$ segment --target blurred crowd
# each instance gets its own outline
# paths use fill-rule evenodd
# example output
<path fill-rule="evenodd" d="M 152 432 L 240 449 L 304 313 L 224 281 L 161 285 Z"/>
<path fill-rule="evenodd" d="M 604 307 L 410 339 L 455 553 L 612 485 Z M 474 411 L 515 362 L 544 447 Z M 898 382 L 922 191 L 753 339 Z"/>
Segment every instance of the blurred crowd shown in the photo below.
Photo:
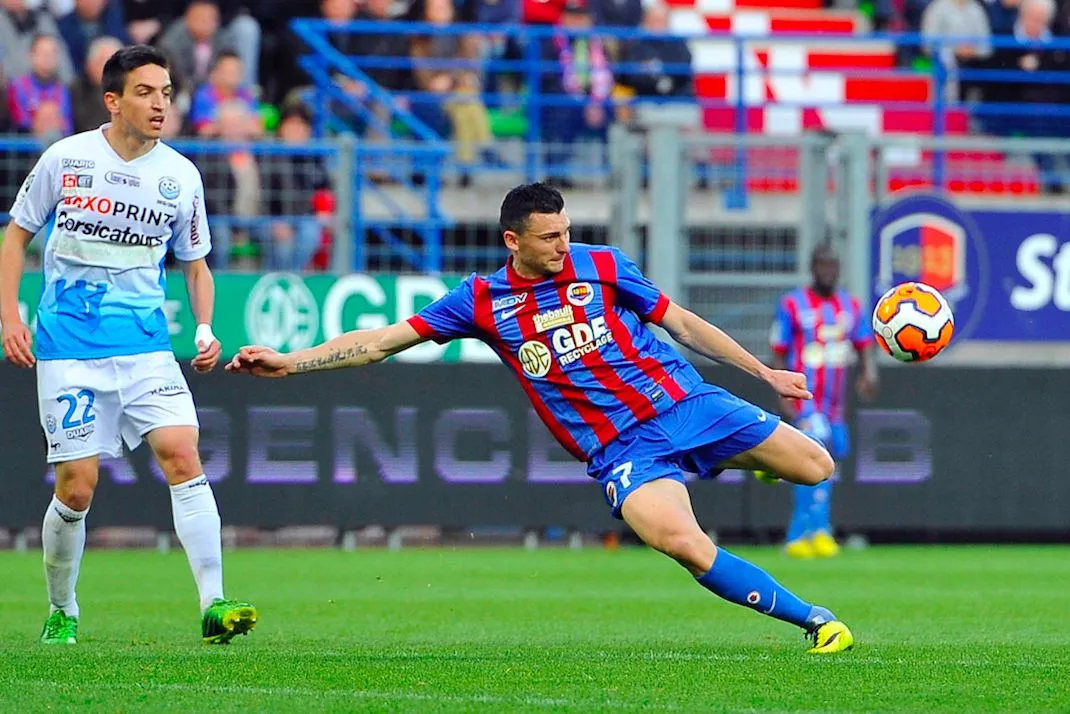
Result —
<path fill-rule="evenodd" d="M 240 143 L 270 136 L 297 147 L 310 141 L 313 127 L 306 100 L 309 81 L 296 59 L 308 50 L 289 28 L 294 17 L 321 17 L 329 22 L 411 20 L 446 26 L 455 23 L 506 25 L 518 22 L 596 31 L 592 36 L 554 34 L 543 39 L 536 53 L 551 69 L 540 74 L 540 90 L 550 98 L 539 110 L 540 138 L 552 147 L 546 163 L 565 165 L 577 139 L 603 136 L 610 121 L 636 121 L 634 96 L 689 102 L 695 93 L 687 42 L 669 37 L 616 41 L 597 32 L 598 26 L 639 27 L 661 35 L 669 29 L 669 10 L 657 0 L 0 0 L 0 87 L 7 99 L 0 103 L 0 132 L 32 135 L 46 144 L 60 137 L 99 126 L 108 118 L 99 97 L 103 64 L 120 45 L 139 42 L 155 44 L 169 56 L 177 92 L 166 135 Z M 327 32 L 329 42 L 344 55 L 358 59 L 400 59 L 403 66 L 368 66 L 365 73 L 433 131 L 453 140 L 462 183 L 476 161 L 494 162 L 492 137 L 509 132 L 501 101 L 488 109 L 484 96 L 522 96 L 529 76 L 523 71 L 485 71 L 486 60 L 522 60 L 532 52 L 507 35 L 356 33 Z M 330 173 L 323 160 L 298 153 L 262 154 L 239 148 L 197 157 L 205 177 L 209 212 L 232 218 L 213 227 L 218 268 L 249 259 L 264 267 L 299 269 L 325 264 L 333 199 Z M 1070 37 L 1070 0 L 862 0 L 876 30 L 920 32 L 924 38 L 954 34 L 978 39 L 947 45 L 925 41 L 913 50 L 903 49 L 902 61 L 915 66 L 936 64 L 950 73 L 977 67 L 1040 72 L 1070 69 L 1070 53 L 1045 47 L 1056 37 Z M 1064 103 L 1070 101 L 1070 83 L 951 81 L 957 99 L 1002 103 Z M 371 120 L 337 104 L 333 115 L 367 141 L 381 140 L 391 122 L 390 110 L 360 82 L 337 74 L 338 86 L 370 109 Z M 999 134 L 1068 136 L 1063 116 L 1027 122 L 997 113 L 988 115 L 980 129 Z M 0 169 L 0 199 L 9 202 L 25 166 L 8 158 Z M 1019 47 L 993 49 L 991 36 L 1017 37 Z M 832 6 L 859 0 L 825 0 Z M 567 171 L 557 177 L 567 186 Z"/>

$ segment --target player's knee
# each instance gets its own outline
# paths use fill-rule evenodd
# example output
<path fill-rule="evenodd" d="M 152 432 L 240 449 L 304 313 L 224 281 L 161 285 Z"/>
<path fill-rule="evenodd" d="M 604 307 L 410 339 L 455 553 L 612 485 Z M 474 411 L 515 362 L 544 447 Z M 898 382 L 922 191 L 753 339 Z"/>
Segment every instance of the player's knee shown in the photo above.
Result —
<path fill-rule="evenodd" d="M 678 562 L 693 572 L 705 572 L 711 565 L 715 552 L 715 547 L 706 534 L 696 529 L 695 531 L 677 532 L 672 533 L 663 538 L 657 549 Z"/>
<path fill-rule="evenodd" d="M 96 481 L 96 474 L 86 469 L 68 469 L 62 476 L 57 475 L 55 490 L 56 497 L 65 505 L 73 510 L 83 511 L 89 508 L 94 494 Z"/>
<path fill-rule="evenodd" d="M 816 485 L 831 478 L 835 470 L 835 463 L 828 451 L 821 446 L 814 444 L 803 469 L 802 478 L 810 485 Z"/>
<path fill-rule="evenodd" d="M 173 484 L 184 482 L 199 476 L 204 472 L 200 459 L 197 444 L 187 441 L 180 441 L 161 447 L 157 449 L 157 458 L 169 482 Z"/>

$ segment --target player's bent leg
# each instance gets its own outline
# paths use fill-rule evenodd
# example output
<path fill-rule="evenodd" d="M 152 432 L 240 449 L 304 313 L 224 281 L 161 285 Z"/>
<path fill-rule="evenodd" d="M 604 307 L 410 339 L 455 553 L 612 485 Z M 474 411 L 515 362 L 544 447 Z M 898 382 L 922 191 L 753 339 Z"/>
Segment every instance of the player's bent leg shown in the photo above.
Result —
<path fill-rule="evenodd" d="M 697 523 L 685 484 L 668 478 L 662 478 L 642 484 L 629 493 L 621 506 L 621 514 L 624 520 L 646 544 L 672 558 L 689 570 L 699 584 L 724 599 L 803 628 L 813 643 L 809 651 L 825 653 L 849 649 L 853 644 L 851 633 L 829 610 L 804 601 L 781 585 L 762 569 L 713 544 Z"/>
<path fill-rule="evenodd" d="M 209 482 L 203 471 L 198 449 L 199 433 L 195 426 L 167 426 L 152 430 L 145 436 L 170 486 L 175 530 L 185 551 L 197 585 L 202 613 L 202 640 L 210 644 L 225 644 L 238 634 L 246 634 L 255 627 L 258 617 L 257 609 L 248 603 L 225 599 L 223 589 L 221 538 L 221 521 L 216 501 Z"/>
<path fill-rule="evenodd" d="M 771 471 L 783 480 L 802 485 L 813 485 L 823 482 L 833 475 L 835 467 L 833 459 L 824 447 L 791 425 L 781 422 L 769 437 L 756 446 L 724 462 L 722 468 L 738 468 L 755 471 Z"/>
<path fill-rule="evenodd" d="M 677 561 L 696 577 L 710 569 L 717 551 L 716 547 L 699 526 L 693 512 L 688 492 L 684 484 L 668 478 L 662 478 L 641 485 L 629 494 L 621 506 L 621 517 L 647 545 Z"/>
<path fill-rule="evenodd" d="M 42 530 L 43 560 L 50 606 L 50 614 L 43 627 L 41 641 L 47 644 L 75 644 L 80 614 L 76 596 L 76 585 L 86 541 L 86 518 L 98 480 L 99 468 L 99 456 L 92 456 L 55 464 L 55 493 L 43 519 Z"/>

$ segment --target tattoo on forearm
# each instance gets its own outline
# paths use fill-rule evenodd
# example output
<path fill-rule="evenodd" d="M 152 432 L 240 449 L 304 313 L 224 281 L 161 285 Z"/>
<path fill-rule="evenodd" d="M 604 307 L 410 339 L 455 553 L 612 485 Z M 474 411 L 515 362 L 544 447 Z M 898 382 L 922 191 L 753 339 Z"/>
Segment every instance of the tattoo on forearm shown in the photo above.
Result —
<path fill-rule="evenodd" d="M 346 363 L 361 355 L 367 354 L 368 350 L 365 345 L 359 344 L 353 347 L 344 349 L 333 349 L 325 356 L 295 362 L 295 374 L 346 366 Z"/>

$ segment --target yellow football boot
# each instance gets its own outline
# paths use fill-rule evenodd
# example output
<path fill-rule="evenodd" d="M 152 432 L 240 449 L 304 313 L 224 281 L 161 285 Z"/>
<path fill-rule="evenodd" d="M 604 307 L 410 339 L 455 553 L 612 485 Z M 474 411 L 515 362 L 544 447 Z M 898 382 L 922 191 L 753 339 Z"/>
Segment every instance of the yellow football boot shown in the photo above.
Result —
<path fill-rule="evenodd" d="M 774 484 L 782 480 L 772 472 L 761 470 L 752 470 L 752 475 L 759 481 L 766 484 Z"/>
<path fill-rule="evenodd" d="M 815 552 L 812 544 L 810 540 L 806 538 L 799 538 L 785 544 L 784 551 L 789 557 L 797 559 L 811 559 L 815 557 Z"/>
<path fill-rule="evenodd" d="M 837 556 L 840 552 L 840 547 L 834 538 L 826 531 L 818 531 L 810 540 L 811 549 L 814 557 L 823 558 L 828 558 Z"/>
<path fill-rule="evenodd" d="M 832 621 L 821 625 L 807 635 L 814 645 L 806 652 L 816 654 L 830 654 L 842 652 L 851 649 L 854 644 L 854 638 L 848 627 L 840 621 Z"/>

